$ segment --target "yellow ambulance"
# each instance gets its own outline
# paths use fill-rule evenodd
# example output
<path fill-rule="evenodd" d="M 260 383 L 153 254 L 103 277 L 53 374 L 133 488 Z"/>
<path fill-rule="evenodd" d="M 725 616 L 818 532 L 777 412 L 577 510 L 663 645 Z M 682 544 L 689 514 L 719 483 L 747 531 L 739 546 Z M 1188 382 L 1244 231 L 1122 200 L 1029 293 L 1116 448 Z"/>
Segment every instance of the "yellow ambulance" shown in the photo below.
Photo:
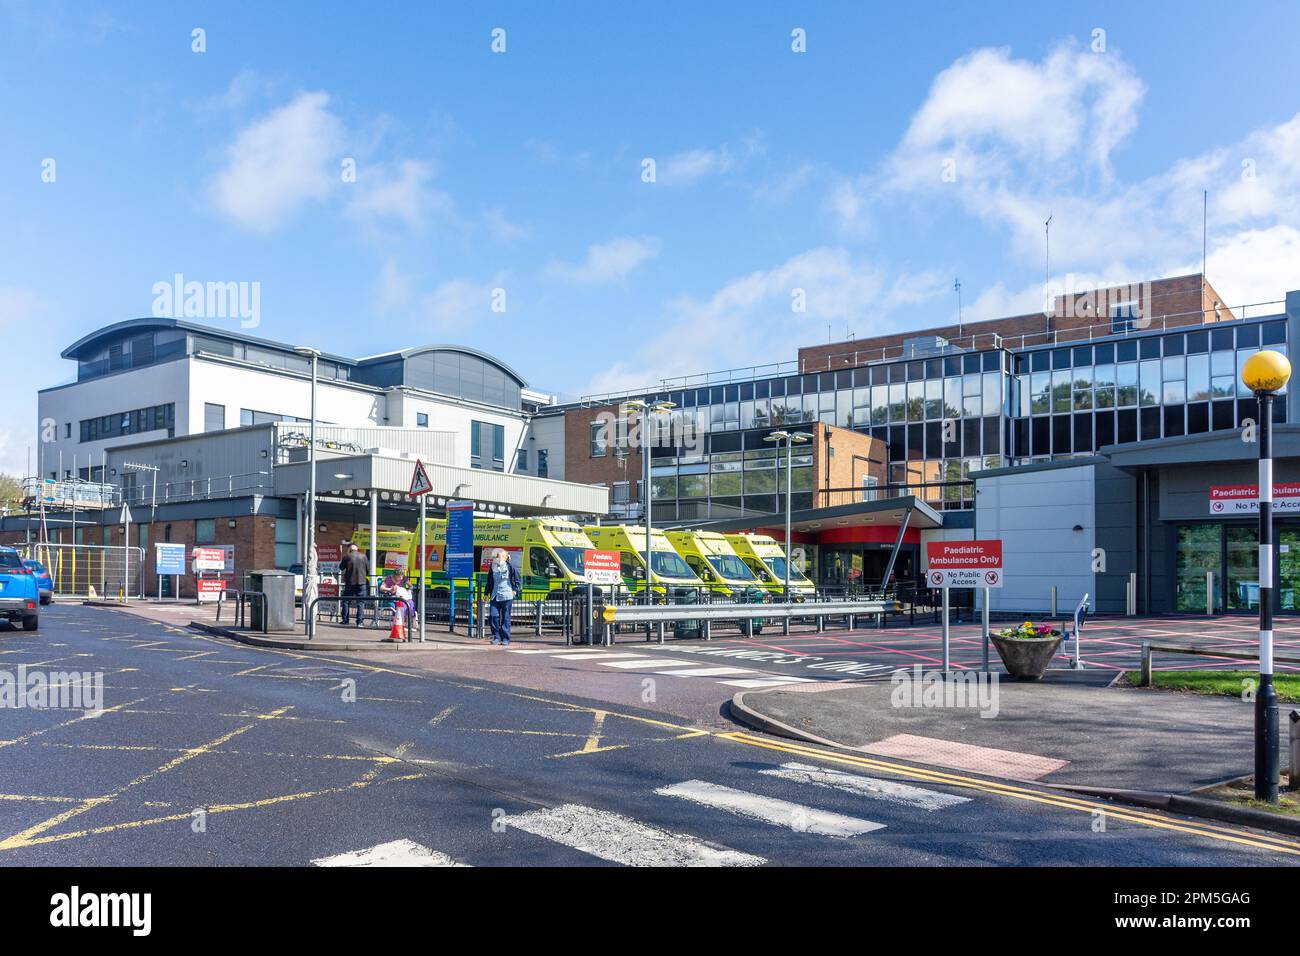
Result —
<path fill-rule="evenodd" d="M 602 526 L 585 526 L 583 530 L 595 548 L 619 552 L 623 585 L 633 593 L 643 591 L 645 587 L 645 527 L 629 525 L 606 525 Z M 662 530 L 651 528 L 651 591 L 661 598 L 688 592 L 685 596 L 691 596 L 702 588 L 703 584 L 675 549 Z"/>
<path fill-rule="evenodd" d="M 724 535 L 734 551 L 749 568 L 764 589 L 770 593 L 775 600 L 780 600 L 785 586 L 786 558 L 784 549 L 769 535 L 736 533 Z M 790 582 L 791 600 L 798 602 L 811 598 L 815 592 L 815 585 L 792 565 L 790 569 Z"/>
<path fill-rule="evenodd" d="M 724 535 L 716 532 L 681 530 L 666 531 L 667 538 L 692 571 L 709 591 L 744 601 L 762 600 L 765 592 L 758 580 L 732 548 Z"/>

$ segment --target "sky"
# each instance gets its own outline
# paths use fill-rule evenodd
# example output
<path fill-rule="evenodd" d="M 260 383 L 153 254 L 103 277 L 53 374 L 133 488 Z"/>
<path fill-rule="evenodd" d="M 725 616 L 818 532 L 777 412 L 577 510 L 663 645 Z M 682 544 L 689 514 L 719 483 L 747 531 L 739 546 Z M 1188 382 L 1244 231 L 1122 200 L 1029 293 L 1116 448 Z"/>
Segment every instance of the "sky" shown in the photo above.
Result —
<path fill-rule="evenodd" d="M 0 328 L 6 338 L 8 400 L 0 406 L 0 470 L 21 475 L 37 435 L 36 392 L 76 375 L 59 352 L 93 328 L 160 312 L 160 282 L 236 283 L 258 302 L 242 316 L 202 315 L 194 320 L 355 357 L 429 343 L 462 343 L 499 356 L 539 390 L 567 397 L 658 383 L 662 378 L 795 360 L 797 347 L 955 321 L 958 278 L 967 321 L 1039 310 L 1051 291 L 1201 271 L 1203 191 L 1208 191 L 1208 276 L 1230 305 L 1274 302 L 1300 286 L 1300 93 L 1293 66 L 1300 30 L 1300 3 L 752 3 L 118 3 L 0 0 Z M 1045 283 L 1044 221 L 1051 215 L 1050 281 Z"/>

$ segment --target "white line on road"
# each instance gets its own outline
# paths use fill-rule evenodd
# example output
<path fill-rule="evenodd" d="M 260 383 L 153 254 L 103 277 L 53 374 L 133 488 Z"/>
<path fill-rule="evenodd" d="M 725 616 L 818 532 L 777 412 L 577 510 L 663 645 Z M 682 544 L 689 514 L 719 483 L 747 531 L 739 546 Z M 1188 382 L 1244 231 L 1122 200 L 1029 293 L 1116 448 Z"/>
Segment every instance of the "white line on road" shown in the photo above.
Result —
<path fill-rule="evenodd" d="M 689 781 L 655 789 L 656 794 L 684 799 L 707 806 L 728 811 L 736 815 L 789 828 L 796 831 L 839 837 L 847 837 L 883 829 L 884 824 L 843 815 L 698 780 Z"/>
<path fill-rule="evenodd" d="M 629 653 L 613 653 L 602 651 L 580 651 L 551 655 L 555 658 L 567 660 L 600 659 L 606 660 L 640 658 L 644 659 L 644 655 Z"/>
<path fill-rule="evenodd" d="M 817 682 L 813 679 L 796 677 L 775 677 L 771 678 L 730 680 L 717 682 L 724 685 L 751 689 L 756 688 L 777 686 L 787 684 L 805 682 Z"/>
<path fill-rule="evenodd" d="M 841 790 L 853 794 L 932 811 L 969 802 L 971 798 L 938 792 L 893 781 L 852 774 L 838 770 L 791 762 L 780 767 L 760 770 L 761 774 L 801 783 Z"/>
<path fill-rule="evenodd" d="M 729 667 L 706 667 L 672 671 L 664 671 L 656 672 L 666 675 L 681 676 L 704 677 L 728 675 L 734 674 L 755 673 L 752 669 Z"/>
<path fill-rule="evenodd" d="M 620 668 L 652 667 L 669 667 L 686 666 L 699 667 L 698 660 L 656 660 L 650 657 L 641 657 L 634 661 L 623 661 L 611 662 L 606 666 Z"/>
<path fill-rule="evenodd" d="M 757 866 L 767 863 L 764 858 L 709 844 L 689 835 L 675 833 L 647 825 L 615 813 L 567 803 L 554 809 L 538 810 L 502 818 L 507 826 L 550 840 L 602 859 L 630 866 Z"/>
<path fill-rule="evenodd" d="M 445 854 L 430 849 L 407 839 L 401 839 L 363 850 L 353 851 L 313 860 L 313 865 L 321 867 L 450 867 L 463 866 Z"/>

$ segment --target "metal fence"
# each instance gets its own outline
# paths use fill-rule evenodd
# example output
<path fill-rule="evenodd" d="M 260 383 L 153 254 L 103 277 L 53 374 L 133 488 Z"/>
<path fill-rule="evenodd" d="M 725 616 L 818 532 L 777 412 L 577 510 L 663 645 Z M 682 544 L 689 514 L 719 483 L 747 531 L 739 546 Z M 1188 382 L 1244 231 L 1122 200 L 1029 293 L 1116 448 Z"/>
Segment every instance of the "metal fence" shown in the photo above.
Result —
<path fill-rule="evenodd" d="M 50 573 L 56 598 L 62 596 L 83 598 L 92 596 L 117 598 L 125 594 L 133 598 L 143 598 L 144 549 L 137 547 L 117 547 L 81 544 L 33 544 L 16 545 L 23 558 L 39 560 Z"/>

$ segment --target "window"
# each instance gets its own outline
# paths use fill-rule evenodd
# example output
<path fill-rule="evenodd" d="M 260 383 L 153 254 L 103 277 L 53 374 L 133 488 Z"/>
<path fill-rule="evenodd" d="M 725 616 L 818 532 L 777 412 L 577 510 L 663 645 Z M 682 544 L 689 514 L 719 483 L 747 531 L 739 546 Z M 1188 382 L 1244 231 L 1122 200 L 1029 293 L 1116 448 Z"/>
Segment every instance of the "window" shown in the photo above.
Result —
<path fill-rule="evenodd" d="M 522 472 L 527 472 L 528 468 L 528 450 L 524 448 L 520 448 L 517 454 L 517 471 Z"/>
<path fill-rule="evenodd" d="M 275 563 L 277 568 L 284 569 L 298 562 L 298 554 L 296 536 L 296 523 L 294 518 L 277 517 L 275 527 Z"/>
<path fill-rule="evenodd" d="M 613 482 L 611 500 L 613 504 L 626 505 L 629 501 L 629 491 L 630 487 L 629 482 L 625 481 Z"/>
<path fill-rule="evenodd" d="M 225 406 L 220 404 L 204 403 L 204 426 L 203 430 L 206 432 L 223 430 L 225 427 Z"/>
<path fill-rule="evenodd" d="M 69 423 L 65 423 L 65 438 L 71 438 L 71 422 L 67 422 Z"/>
<path fill-rule="evenodd" d="M 504 426 L 499 424 L 471 421 L 471 467 L 497 471 L 505 471 L 504 452 Z"/>
<path fill-rule="evenodd" d="M 417 427 L 422 427 L 427 428 L 429 424 L 428 413 L 416 413 L 416 423 Z"/>
<path fill-rule="evenodd" d="M 862 484 L 863 491 L 862 502 L 876 501 L 878 480 L 875 476 L 867 476 L 863 475 Z"/>
<path fill-rule="evenodd" d="M 608 431 L 607 422 L 603 420 L 591 423 L 590 430 L 590 458 L 605 457 L 608 444 Z"/>
<path fill-rule="evenodd" d="M 537 453 L 537 477 L 545 478 L 548 477 L 548 450 L 544 449 L 540 449 Z"/>
<path fill-rule="evenodd" d="M 80 421 L 80 442 L 89 442 L 143 432 L 166 429 L 170 438 L 174 433 L 174 404 L 166 404 L 106 415 Z"/>
<path fill-rule="evenodd" d="M 195 522 L 195 545 L 211 545 L 216 543 L 215 524 L 215 519 L 197 519 Z"/>

